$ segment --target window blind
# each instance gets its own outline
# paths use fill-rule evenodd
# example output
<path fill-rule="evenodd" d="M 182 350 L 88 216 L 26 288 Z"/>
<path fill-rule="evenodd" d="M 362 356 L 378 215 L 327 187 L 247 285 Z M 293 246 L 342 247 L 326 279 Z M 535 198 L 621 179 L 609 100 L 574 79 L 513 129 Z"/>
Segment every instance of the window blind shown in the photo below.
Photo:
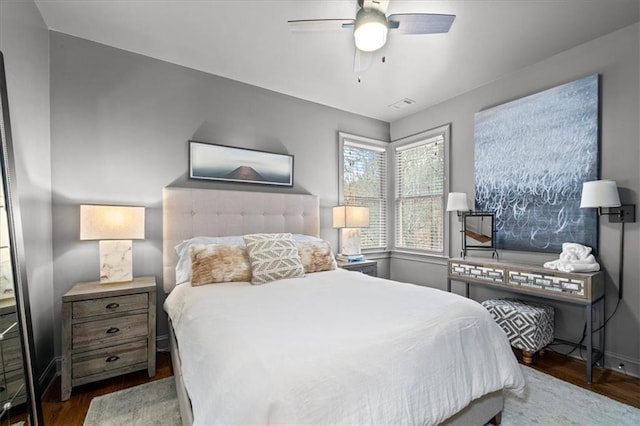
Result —
<path fill-rule="evenodd" d="M 386 248 L 387 244 L 386 185 L 386 152 L 384 148 L 373 146 L 369 146 L 363 143 L 344 140 L 343 149 L 343 195 L 345 205 L 351 205 L 368 207 L 370 224 L 368 228 L 361 228 L 361 245 L 362 249 Z"/>
<path fill-rule="evenodd" d="M 437 252 L 444 252 L 444 193 L 445 189 L 444 136 L 439 135 L 424 140 L 397 147 L 395 152 L 396 210 L 396 225 L 395 242 L 396 248 L 416 249 Z"/>

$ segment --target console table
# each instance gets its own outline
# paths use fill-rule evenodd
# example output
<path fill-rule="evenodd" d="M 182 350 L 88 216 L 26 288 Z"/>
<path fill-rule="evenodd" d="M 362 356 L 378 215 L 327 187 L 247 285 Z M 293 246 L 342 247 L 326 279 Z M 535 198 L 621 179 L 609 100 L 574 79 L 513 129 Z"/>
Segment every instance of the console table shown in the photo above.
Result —
<path fill-rule="evenodd" d="M 592 373 L 593 365 L 601 360 L 604 366 L 604 341 L 605 301 L 604 281 L 602 272 L 578 273 L 567 273 L 544 268 L 540 266 L 509 262 L 492 259 L 468 258 L 451 258 L 448 263 L 447 291 L 451 292 L 451 280 L 465 282 L 465 296 L 469 298 L 469 284 L 472 284 L 514 293 L 523 294 L 584 306 L 586 326 L 586 377 L 588 385 L 592 383 Z M 594 307 L 600 310 L 598 315 L 599 323 L 594 332 L 592 312 Z M 599 348 L 593 348 L 593 333 L 599 330 Z"/>

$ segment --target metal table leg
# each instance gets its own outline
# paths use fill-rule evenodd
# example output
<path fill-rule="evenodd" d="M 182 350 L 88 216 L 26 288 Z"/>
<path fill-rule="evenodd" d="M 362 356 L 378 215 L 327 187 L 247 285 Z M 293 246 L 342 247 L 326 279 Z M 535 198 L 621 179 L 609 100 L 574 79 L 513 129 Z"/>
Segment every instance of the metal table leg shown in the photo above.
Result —
<path fill-rule="evenodd" d="M 587 384 L 592 384 L 593 353 L 592 340 L 593 327 L 592 320 L 592 305 L 591 303 L 585 306 L 586 314 L 586 350 L 587 354 L 586 365 L 586 370 Z"/>

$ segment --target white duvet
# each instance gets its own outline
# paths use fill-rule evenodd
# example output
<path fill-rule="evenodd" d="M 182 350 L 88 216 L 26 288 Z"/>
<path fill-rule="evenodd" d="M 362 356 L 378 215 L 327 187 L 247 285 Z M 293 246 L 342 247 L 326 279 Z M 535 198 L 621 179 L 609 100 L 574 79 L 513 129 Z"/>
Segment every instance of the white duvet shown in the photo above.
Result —
<path fill-rule="evenodd" d="M 254 286 L 247 283 L 226 283 L 193 287 L 186 283 L 175 288 L 164 303 L 179 343 L 185 386 L 192 403 L 195 424 L 438 424 L 484 394 L 505 388 L 522 392 L 524 379 L 505 335 L 482 306 L 471 300 L 438 290 L 374 278 L 355 272 L 336 270 Z"/>

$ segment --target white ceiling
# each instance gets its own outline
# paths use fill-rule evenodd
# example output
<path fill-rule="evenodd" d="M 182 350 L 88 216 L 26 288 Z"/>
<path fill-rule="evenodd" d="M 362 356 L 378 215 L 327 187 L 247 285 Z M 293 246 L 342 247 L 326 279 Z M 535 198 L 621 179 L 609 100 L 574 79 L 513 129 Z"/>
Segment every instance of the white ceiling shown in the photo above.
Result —
<path fill-rule="evenodd" d="M 295 19 L 354 18 L 357 8 L 357 0 L 196 0 L 35 0 L 50 29 L 214 74 L 333 107 L 386 121 L 392 121 L 443 101 L 570 48 L 639 21 L 639 0 L 451 0 L 445 1 L 391 0 L 386 13 L 449 13 L 457 16 L 449 33 L 434 35 L 408 35 L 390 34 L 383 52 L 387 62 L 375 62 L 369 70 L 359 75 L 353 73 L 354 46 L 352 32 L 348 30 L 323 33 L 291 33 L 286 21 Z M 395 110 L 387 106 L 406 97 L 418 102 L 401 110 Z"/>

